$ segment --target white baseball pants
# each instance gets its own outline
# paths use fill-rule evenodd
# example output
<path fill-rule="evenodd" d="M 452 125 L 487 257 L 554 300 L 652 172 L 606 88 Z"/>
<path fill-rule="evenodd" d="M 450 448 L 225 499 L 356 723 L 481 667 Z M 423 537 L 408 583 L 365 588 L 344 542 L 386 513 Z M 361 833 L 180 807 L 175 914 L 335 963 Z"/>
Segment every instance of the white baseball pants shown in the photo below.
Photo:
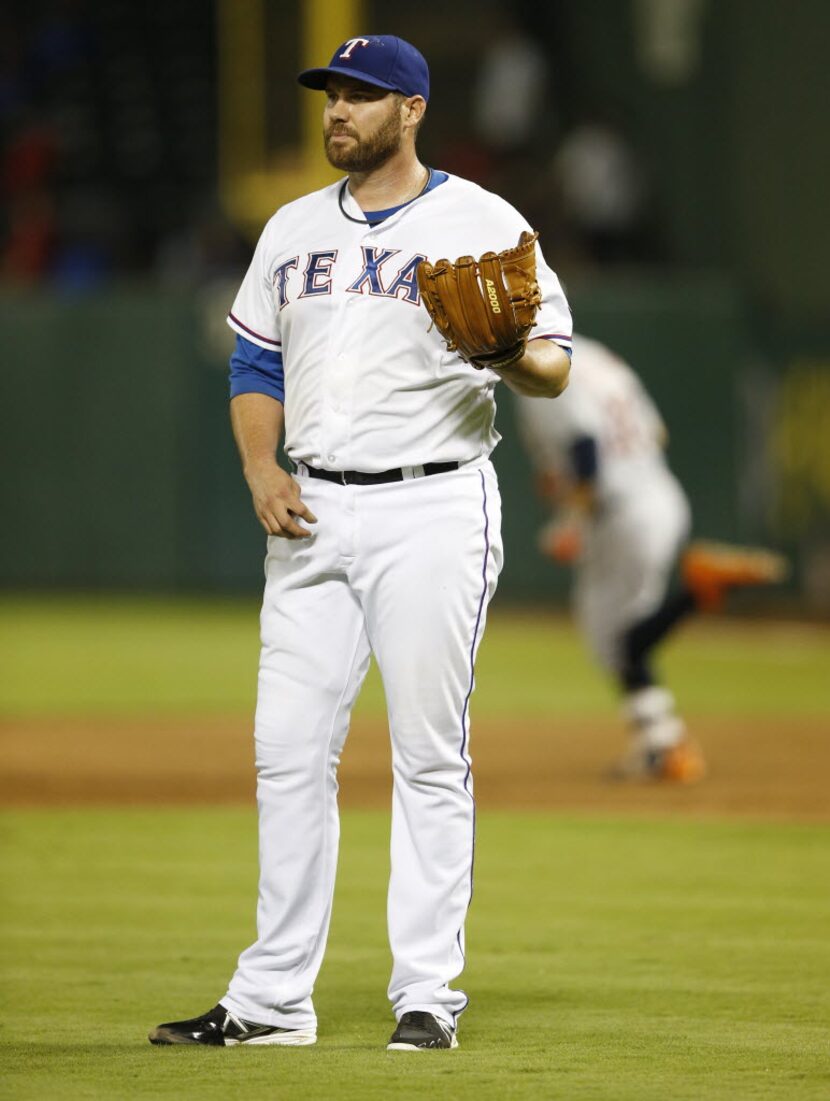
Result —
<path fill-rule="evenodd" d="M 691 521 L 689 504 L 681 486 L 671 474 L 667 472 L 634 490 L 622 501 L 609 503 L 589 526 L 583 556 L 577 567 L 573 596 L 576 618 L 598 661 L 611 672 L 618 672 L 621 662 L 620 642 L 626 630 L 655 611 L 665 598 L 679 552 L 689 535 Z"/>
<path fill-rule="evenodd" d="M 259 818 L 260 876 L 256 942 L 242 954 L 222 1005 L 245 1019 L 286 1028 L 315 1027 L 312 989 L 323 958 L 331 912 L 338 848 L 337 769 L 352 709 L 373 652 L 384 683 L 392 748 L 393 792 L 388 924 L 393 966 L 388 992 L 396 1017 L 413 1009 L 427 1010 L 454 1024 L 468 999 L 449 985 L 464 966 L 464 923 L 471 896 L 475 819 L 468 734 L 474 660 L 502 562 L 500 500 L 494 468 L 487 460 L 452 472 L 375 486 L 345 486 L 298 475 L 304 499 L 318 519 L 311 540 L 269 539 L 261 628 L 262 640 L 255 728 Z"/>

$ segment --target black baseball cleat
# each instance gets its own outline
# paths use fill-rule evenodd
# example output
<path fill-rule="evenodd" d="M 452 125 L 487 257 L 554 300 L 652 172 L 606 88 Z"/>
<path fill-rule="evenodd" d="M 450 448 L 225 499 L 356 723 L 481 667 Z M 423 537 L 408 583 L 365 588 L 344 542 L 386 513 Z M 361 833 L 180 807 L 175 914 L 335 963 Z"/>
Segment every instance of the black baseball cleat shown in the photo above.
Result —
<path fill-rule="evenodd" d="M 402 1015 L 395 1030 L 387 1046 L 387 1051 L 414 1051 L 434 1049 L 453 1049 L 458 1047 L 455 1028 L 427 1011 L 410 1011 Z"/>
<path fill-rule="evenodd" d="M 244 1020 L 231 1013 L 222 1004 L 218 1004 L 204 1015 L 188 1020 L 161 1024 L 149 1033 L 149 1041 L 155 1045 L 186 1045 L 231 1046 L 243 1044 L 299 1046 L 310 1045 L 316 1042 L 316 1029 L 285 1029 Z"/>

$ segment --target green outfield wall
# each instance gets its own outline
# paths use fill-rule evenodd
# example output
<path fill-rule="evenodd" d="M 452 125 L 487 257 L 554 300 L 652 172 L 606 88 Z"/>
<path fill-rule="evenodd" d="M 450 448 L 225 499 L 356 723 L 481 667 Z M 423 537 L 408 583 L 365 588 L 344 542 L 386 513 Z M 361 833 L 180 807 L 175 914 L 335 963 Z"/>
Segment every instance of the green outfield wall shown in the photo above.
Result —
<path fill-rule="evenodd" d="M 239 470 L 228 426 L 226 367 L 232 340 L 223 319 L 234 288 L 222 285 L 191 295 L 173 295 L 153 289 L 122 289 L 100 297 L 4 296 L 0 301 L 3 364 L 0 373 L 0 445 L 2 452 L 0 583 L 5 587 L 53 587 L 236 590 L 260 585 L 263 543 Z M 578 329 L 606 341 L 637 366 L 663 412 L 671 433 L 670 460 L 692 499 L 697 534 L 726 539 L 763 539 L 790 551 L 825 554 L 830 498 L 824 441 L 830 439 L 830 341 L 815 333 L 798 353 L 786 332 L 760 340 L 751 308 L 728 282 L 714 277 L 630 279 L 569 289 Z M 498 421 L 503 440 L 495 455 L 503 489 L 506 556 L 501 595 L 515 599 L 560 598 L 567 578 L 535 555 L 534 536 L 544 514 L 534 497 L 529 466 L 516 438 L 509 392 L 500 389 Z"/>

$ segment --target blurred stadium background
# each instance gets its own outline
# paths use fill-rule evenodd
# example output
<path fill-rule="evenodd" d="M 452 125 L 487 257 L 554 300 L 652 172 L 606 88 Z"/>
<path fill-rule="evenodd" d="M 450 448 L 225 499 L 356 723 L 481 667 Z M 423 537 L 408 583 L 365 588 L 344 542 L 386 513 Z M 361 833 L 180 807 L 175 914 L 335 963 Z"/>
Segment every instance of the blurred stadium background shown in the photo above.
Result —
<path fill-rule="evenodd" d="M 4 5 L 0 26 L 0 348 L 0 445 L 2 452 L 0 586 L 28 590 L 254 591 L 259 588 L 261 545 L 226 424 L 226 363 L 231 340 L 223 320 L 260 227 L 280 201 L 335 178 L 321 156 L 318 101 L 294 83 L 298 67 L 328 59 L 333 44 L 364 27 L 411 38 L 430 59 L 434 92 L 422 138 L 423 159 L 502 191 L 540 228 L 546 255 L 567 284 L 578 328 L 609 343 L 638 367 L 663 410 L 672 434 L 670 461 L 691 495 L 699 536 L 766 542 L 793 557 L 792 585 L 760 602 L 764 610 L 826 615 L 830 609 L 830 255 L 827 39 L 830 16 L 825 0 L 724 0 L 530 0 L 408 4 L 398 0 L 168 0 L 140 5 L 117 0 L 37 0 Z M 507 563 L 500 601 L 562 600 L 567 578 L 535 556 L 532 537 L 540 516 L 505 401 L 497 463 L 504 484 Z"/>

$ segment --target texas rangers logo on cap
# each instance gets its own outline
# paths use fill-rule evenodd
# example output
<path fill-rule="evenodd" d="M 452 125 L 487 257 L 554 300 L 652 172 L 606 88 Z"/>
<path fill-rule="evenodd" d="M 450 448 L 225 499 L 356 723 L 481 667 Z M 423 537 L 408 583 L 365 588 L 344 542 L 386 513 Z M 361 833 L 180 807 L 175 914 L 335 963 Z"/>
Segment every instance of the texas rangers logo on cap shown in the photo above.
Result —
<path fill-rule="evenodd" d="M 385 35 L 381 36 L 358 36 L 348 39 L 336 49 L 328 67 L 305 70 L 298 75 L 298 82 L 307 87 L 323 91 L 329 77 L 334 74 L 346 76 L 411 97 L 417 95 L 429 100 L 429 71 L 425 59 L 415 47 L 401 38 Z"/>
<path fill-rule="evenodd" d="M 358 37 L 347 40 L 345 44 L 346 48 L 343 52 L 336 55 L 338 59 L 349 58 L 356 46 L 368 46 L 371 44 L 369 39 Z"/>

